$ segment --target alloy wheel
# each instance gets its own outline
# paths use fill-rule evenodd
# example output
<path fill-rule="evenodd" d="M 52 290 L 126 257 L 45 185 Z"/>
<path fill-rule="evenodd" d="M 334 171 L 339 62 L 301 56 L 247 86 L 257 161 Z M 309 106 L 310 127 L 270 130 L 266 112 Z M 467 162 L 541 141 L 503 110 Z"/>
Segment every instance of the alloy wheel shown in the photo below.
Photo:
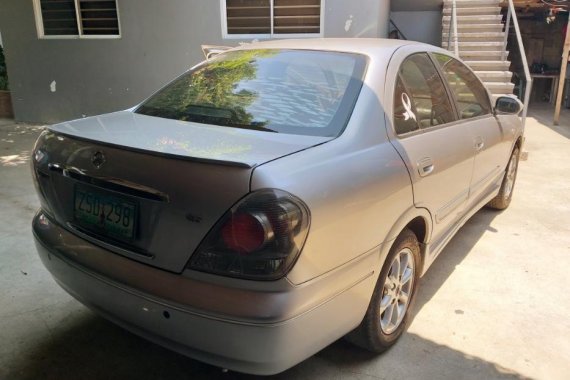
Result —
<path fill-rule="evenodd" d="M 409 248 L 404 248 L 395 256 L 392 262 L 383 287 L 382 298 L 380 304 L 380 325 L 382 332 L 388 335 L 394 332 L 401 324 L 406 314 L 413 291 L 415 272 L 415 265 L 413 253 Z"/>

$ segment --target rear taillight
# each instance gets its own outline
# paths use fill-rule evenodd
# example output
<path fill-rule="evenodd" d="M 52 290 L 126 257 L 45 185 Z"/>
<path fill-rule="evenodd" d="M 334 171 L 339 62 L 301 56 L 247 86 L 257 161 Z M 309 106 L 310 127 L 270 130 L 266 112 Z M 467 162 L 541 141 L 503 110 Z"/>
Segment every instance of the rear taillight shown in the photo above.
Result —
<path fill-rule="evenodd" d="M 191 258 L 188 267 L 196 270 L 242 278 L 264 280 L 273 280 L 285 276 L 296 260 L 306 239 L 309 227 L 309 212 L 307 207 L 301 200 L 286 192 L 272 189 L 258 191 L 250 194 L 229 210 L 209 233 Z"/>

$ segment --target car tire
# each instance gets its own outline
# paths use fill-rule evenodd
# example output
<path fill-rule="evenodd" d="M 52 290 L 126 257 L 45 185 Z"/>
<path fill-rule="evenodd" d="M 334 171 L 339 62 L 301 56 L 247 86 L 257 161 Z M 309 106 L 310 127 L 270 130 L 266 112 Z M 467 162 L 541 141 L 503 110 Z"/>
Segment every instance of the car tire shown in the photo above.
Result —
<path fill-rule="evenodd" d="M 512 153 L 507 166 L 505 172 L 499 193 L 487 205 L 487 207 L 499 210 L 504 210 L 510 205 L 516 180 L 520 155 L 520 149 L 516 146 Z"/>
<path fill-rule="evenodd" d="M 347 340 L 354 344 L 371 352 L 382 353 L 395 344 L 406 328 L 409 321 L 410 312 L 418 286 L 421 267 L 420 247 L 416 236 L 410 229 L 405 229 L 398 237 L 391 248 L 383 266 L 367 311 L 363 320 L 359 326 L 346 336 Z M 395 263 L 399 259 L 398 279 L 395 275 Z M 410 268 L 409 262 L 402 266 L 404 260 L 412 260 Z M 410 286 L 407 286 L 406 280 L 411 281 Z M 399 304 L 406 297 L 406 303 Z M 393 313 L 398 313 L 397 318 Z"/>

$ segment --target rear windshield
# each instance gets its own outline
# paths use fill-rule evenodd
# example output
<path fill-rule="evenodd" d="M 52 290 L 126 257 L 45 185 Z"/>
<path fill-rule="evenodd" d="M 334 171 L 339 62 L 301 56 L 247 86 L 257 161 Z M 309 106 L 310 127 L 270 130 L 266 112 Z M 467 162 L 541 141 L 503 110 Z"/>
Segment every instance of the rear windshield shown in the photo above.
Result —
<path fill-rule="evenodd" d="M 273 50 L 245 50 L 225 53 L 182 75 L 143 103 L 135 112 L 141 114 L 164 118 L 230 127 L 281 133 L 331 137 L 338 136 L 346 126 L 361 88 L 367 59 L 361 55 L 333 52 L 290 50 Z"/>

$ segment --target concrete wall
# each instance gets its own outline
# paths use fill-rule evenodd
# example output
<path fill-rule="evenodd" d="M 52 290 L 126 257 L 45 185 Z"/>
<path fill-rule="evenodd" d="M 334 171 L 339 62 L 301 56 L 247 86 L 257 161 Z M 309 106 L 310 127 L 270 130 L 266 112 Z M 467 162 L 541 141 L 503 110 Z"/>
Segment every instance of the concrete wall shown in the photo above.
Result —
<path fill-rule="evenodd" d="M 326 13 L 325 14 L 325 37 L 360 37 L 362 38 L 387 37 L 390 11 L 390 0 L 325 0 Z"/>
<path fill-rule="evenodd" d="M 395 11 L 391 12 L 391 18 L 398 27 L 409 40 L 419 41 L 438 46 L 441 46 L 442 26 L 442 13 L 441 9 L 436 11 L 407 11 L 403 12 Z"/>
<path fill-rule="evenodd" d="M 0 23 L 8 67 L 16 119 L 21 121 L 42 122 L 49 123 L 128 108 L 138 103 L 167 82 L 203 59 L 200 44 L 217 44 L 236 45 L 239 40 L 222 40 L 220 4 L 219 0 L 118 0 L 122 38 L 110 40 L 39 40 L 37 36 L 32 0 L 0 0 Z M 389 0 L 325 0 L 324 37 L 383 37 L 387 35 L 389 12 Z"/>

